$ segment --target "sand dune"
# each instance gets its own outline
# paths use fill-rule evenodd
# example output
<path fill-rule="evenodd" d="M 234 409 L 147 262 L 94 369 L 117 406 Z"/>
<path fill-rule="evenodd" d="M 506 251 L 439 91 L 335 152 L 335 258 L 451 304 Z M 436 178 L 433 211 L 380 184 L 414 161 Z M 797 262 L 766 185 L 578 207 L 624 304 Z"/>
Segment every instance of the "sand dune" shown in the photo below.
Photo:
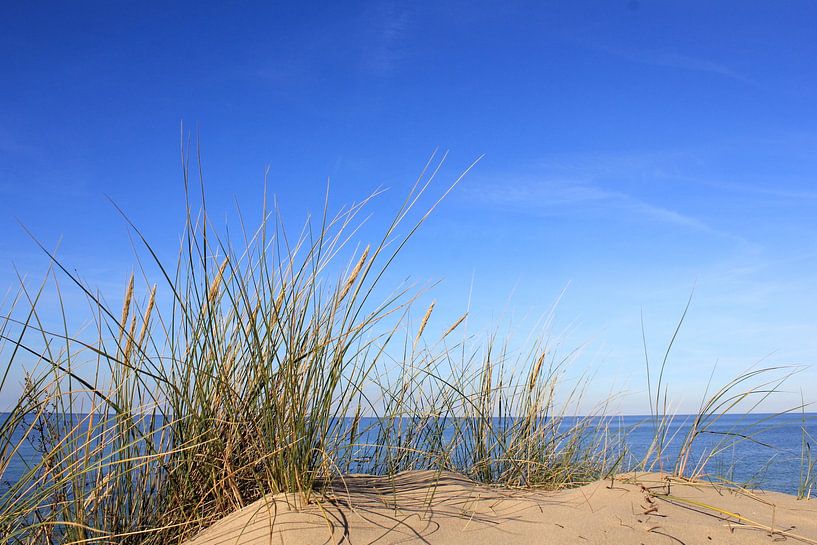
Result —
<path fill-rule="evenodd" d="M 475 484 L 454 474 L 426 472 L 403 473 L 392 479 L 353 475 L 336 484 L 330 494 L 298 509 L 290 496 L 270 496 L 224 518 L 192 540 L 186 545 L 337 544 L 465 544 L 469 545 L 508 544 L 741 544 L 786 542 L 817 544 L 817 501 L 799 501 L 785 494 L 737 491 L 705 483 L 691 483 L 654 474 L 631 474 L 574 489 L 555 492 L 539 492 L 496 489 Z"/>

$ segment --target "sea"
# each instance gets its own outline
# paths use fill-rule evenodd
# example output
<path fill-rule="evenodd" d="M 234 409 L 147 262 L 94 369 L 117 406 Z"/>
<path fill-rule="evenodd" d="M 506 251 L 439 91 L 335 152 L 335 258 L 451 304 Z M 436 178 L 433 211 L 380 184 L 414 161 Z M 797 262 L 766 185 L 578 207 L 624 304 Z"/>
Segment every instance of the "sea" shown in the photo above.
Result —
<path fill-rule="evenodd" d="M 792 494 L 817 495 L 817 442 L 817 413 L 787 413 L 783 414 L 728 414 L 710 418 L 696 427 L 706 430 L 694 441 L 687 469 L 691 470 L 703 459 L 708 459 L 705 471 L 708 475 L 749 487 L 776 491 Z M 614 445 L 623 454 L 619 467 L 621 471 L 635 468 L 649 448 L 655 435 L 656 420 L 649 416 L 606 417 L 603 421 L 609 445 Z M 16 481 L 40 459 L 35 443 L 24 441 L 14 455 L 0 461 L 0 470 L 5 469 L 0 477 L 0 494 Z M 664 432 L 666 439 L 662 462 L 656 464 L 653 469 L 672 470 L 681 444 L 695 424 L 695 415 L 676 415 Z M 575 424 L 582 417 L 565 417 L 558 424 L 566 429 Z M 360 423 L 362 428 L 372 428 L 373 418 L 364 418 Z M 365 465 L 354 469 L 366 471 Z M 7 415 L 0 412 L 0 420 Z M 4 450 L 0 444 L 0 456 Z"/>

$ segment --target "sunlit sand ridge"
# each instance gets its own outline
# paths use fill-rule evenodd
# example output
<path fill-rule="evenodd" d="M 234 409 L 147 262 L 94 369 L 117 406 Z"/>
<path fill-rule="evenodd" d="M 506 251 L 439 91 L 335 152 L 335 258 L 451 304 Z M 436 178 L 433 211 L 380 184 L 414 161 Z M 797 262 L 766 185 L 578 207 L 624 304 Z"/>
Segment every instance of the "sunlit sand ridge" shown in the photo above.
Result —
<path fill-rule="evenodd" d="M 475 545 L 499 543 L 540 544 L 586 543 L 591 544 L 628 543 L 640 544 L 691 543 L 770 543 L 783 540 L 796 543 L 817 543 L 817 504 L 782 494 L 749 492 L 703 482 L 694 482 L 651 474 L 631 474 L 573 489 L 551 492 L 502 489 L 478 485 L 454 474 L 420 471 L 403 473 L 391 478 L 355 475 L 337 483 L 325 497 L 305 505 L 286 495 L 268 496 L 228 516 L 190 541 L 186 545 L 335 544 L 464 544 Z"/>

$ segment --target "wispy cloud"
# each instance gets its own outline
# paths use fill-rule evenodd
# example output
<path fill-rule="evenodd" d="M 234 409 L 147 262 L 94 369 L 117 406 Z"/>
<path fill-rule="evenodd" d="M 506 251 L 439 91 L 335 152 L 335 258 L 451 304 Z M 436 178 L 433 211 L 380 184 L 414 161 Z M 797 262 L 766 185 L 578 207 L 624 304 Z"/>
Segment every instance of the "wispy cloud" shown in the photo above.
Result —
<path fill-rule="evenodd" d="M 367 76 L 384 77 L 393 75 L 411 54 L 411 30 L 415 18 L 412 6 L 399 0 L 373 3 L 352 18 L 341 20 L 329 25 L 318 34 L 295 29 L 292 35 L 297 38 L 288 40 L 259 58 L 252 58 L 246 63 L 226 69 L 226 77 L 259 81 L 276 89 L 283 90 L 285 95 L 300 101 L 302 96 L 325 80 L 327 72 L 340 69 L 349 77 Z"/>
<path fill-rule="evenodd" d="M 743 194 L 763 196 L 787 201 L 793 203 L 800 203 L 806 205 L 813 205 L 813 201 L 817 200 L 817 192 L 814 191 L 779 188 L 773 187 L 765 187 L 744 183 L 740 183 L 717 180 L 703 179 L 687 177 L 685 178 L 678 177 L 679 180 L 683 179 L 688 182 L 702 185 L 738 194 Z"/>
<path fill-rule="evenodd" d="M 716 75 L 749 84 L 755 85 L 757 82 L 729 66 L 723 63 L 704 58 L 692 56 L 676 51 L 668 49 L 640 49 L 617 46 L 596 46 L 592 49 L 632 62 L 660 67 L 685 70 Z"/>
<path fill-rule="evenodd" d="M 562 152 L 543 156 L 533 163 L 533 168 L 549 177 L 576 180 L 597 180 L 618 178 L 637 179 L 647 178 L 652 179 L 676 176 L 691 165 L 701 162 L 697 150 L 656 150 L 616 151 L 607 152 L 601 151 L 590 151 Z"/>
<path fill-rule="evenodd" d="M 366 25 L 369 29 L 367 39 L 364 44 L 363 59 L 364 68 L 379 75 L 386 76 L 391 75 L 397 67 L 408 55 L 406 36 L 410 28 L 411 20 L 411 13 L 408 7 L 398 2 L 383 2 L 375 5 L 366 15 Z"/>
<path fill-rule="evenodd" d="M 530 183 L 508 182 L 499 184 L 485 185 L 471 190 L 471 195 L 486 204 L 504 206 L 520 207 L 547 213 L 556 212 L 561 209 L 582 210 L 603 213 L 625 213 L 646 219 L 696 230 L 713 233 L 718 232 L 701 220 L 677 211 L 647 202 L 625 193 L 585 183 L 560 180 L 544 180 Z"/>

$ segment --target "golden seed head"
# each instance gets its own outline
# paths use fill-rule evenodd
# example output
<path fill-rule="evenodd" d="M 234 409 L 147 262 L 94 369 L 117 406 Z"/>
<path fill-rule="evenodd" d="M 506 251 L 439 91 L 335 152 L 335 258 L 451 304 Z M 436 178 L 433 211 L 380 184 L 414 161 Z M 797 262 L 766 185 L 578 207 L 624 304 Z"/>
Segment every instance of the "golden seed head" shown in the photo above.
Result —
<path fill-rule="evenodd" d="M 461 325 L 465 320 L 468 314 L 467 312 L 466 312 L 443 334 L 442 339 L 446 337 Z"/>
<path fill-rule="evenodd" d="M 154 307 L 157 287 L 155 283 L 151 289 L 151 293 L 148 301 L 148 305 L 146 310 L 144 319 L 140 333 L 138 342 L 138 346 L 141 347 L 145 338 L 149 325 L 150 317 Z"/>
<path fill-rule="evenodd" d="M 217 295 L 223 276 L 225 270 L 229 260 L 226 256 L 220 267 L 218 272 L 212 282 L 209 292 L 208 298 L 210 302 L 214 301 Z"/>
<path fill-rule="evenodd" d="M 347 280 L 341 293 L 338 300 L 343 300 L 348 293 L 351 288 L 354 284 L 366 261 L 371 247 L 367 245 L 364 251 L 352 272 Z"/>
<path fill-rule="evenodd" d="M 129 314 L 131 302 L 134 286 L 134 275 L 133 272 L 130 276 L 124 299 L 121 317 L 120 322 L 120 335 L 124 332 Z"/>
<path fill-rule="evenodd" d="M 418 342 L 422 335 L 434 308 L 435 304 L 435 301 L 432 301 L 430 305 L 424 315 L 419 328 L 417 334 L 415 338 L 415 344 Z"/>

